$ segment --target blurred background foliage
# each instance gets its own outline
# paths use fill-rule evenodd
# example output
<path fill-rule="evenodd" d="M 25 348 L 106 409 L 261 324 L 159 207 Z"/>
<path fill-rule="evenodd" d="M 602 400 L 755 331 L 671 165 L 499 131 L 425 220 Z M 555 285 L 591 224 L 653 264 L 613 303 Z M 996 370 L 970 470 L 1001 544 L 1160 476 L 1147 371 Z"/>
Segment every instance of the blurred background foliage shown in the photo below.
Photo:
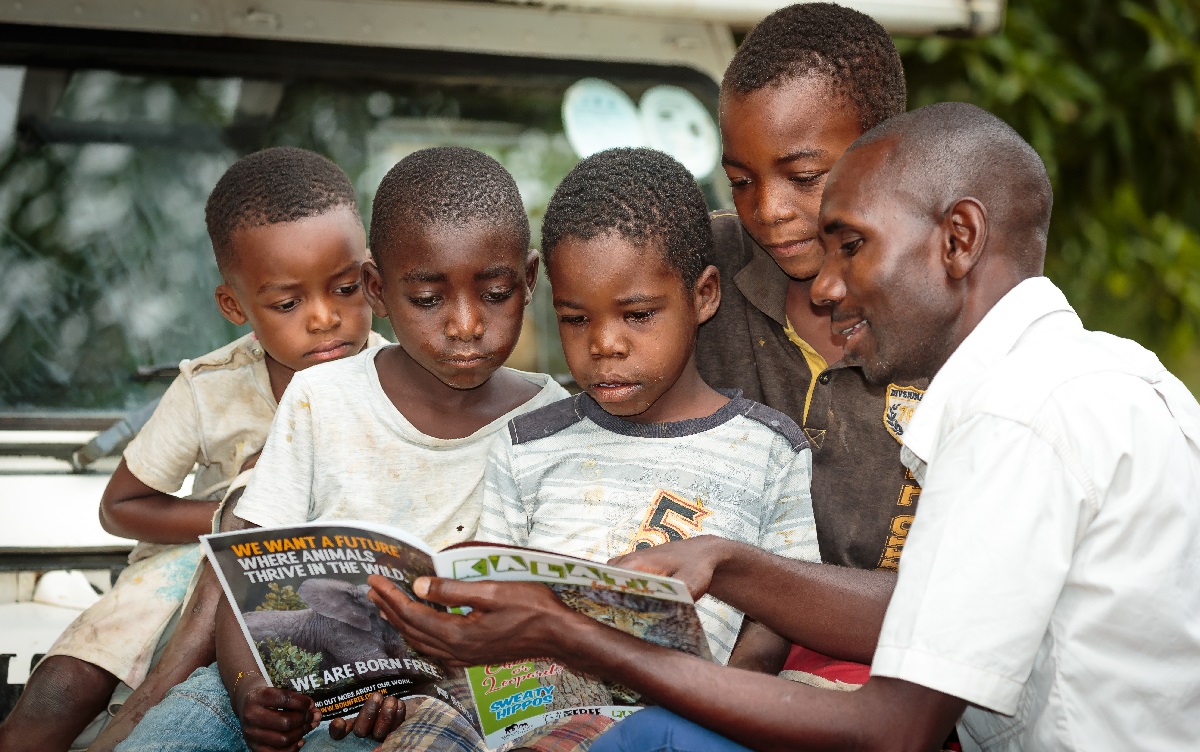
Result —
<path fill-rule="evenodd" d="M 1009 0 L 1004 32 L 976 41 L 941 38 L 897 39 L 908 75 L 910 108 L 945 100 L 974 102 L 1006 120 L 1036 148 L 1046 163 L 1056 193 L 1046 273 L 1063 289 L 1088 326 L 1134 339 L 1154 350 L 1195 393 L 1200 393 L 1200 172 L 1200 0 Z"/>

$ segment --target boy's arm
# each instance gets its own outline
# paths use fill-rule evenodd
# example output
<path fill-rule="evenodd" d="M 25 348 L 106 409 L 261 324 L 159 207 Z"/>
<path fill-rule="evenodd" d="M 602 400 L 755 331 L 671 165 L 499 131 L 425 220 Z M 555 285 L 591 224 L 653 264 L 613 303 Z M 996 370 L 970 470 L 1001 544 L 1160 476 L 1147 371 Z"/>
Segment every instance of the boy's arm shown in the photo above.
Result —
<path fill-rule="evenodd" d="M 101 500 L 99 516 L 102 527 L 112 535 L 155 543 L 195 543 L 198 536 L 210 532 L 212 518 L 219 502 L 185 499 L 158 491 L 145 484 L 131 472 L 123 458 L 107 484 Z"/>
<path fill-rule="evenodd" d="M 744 617 L 742 628 L 727 664 L 728 666 L 766 674 L 776 675 L 782 670 L 791 649 L 791 642 L 749 617 Z"/>
<path fill-rule="evenodd" d="M 195 542 L 198 535 L 210 532 L 212 516 L 217 506 L 216 502 L 183 499 L 173 496 L 202 455 L 200 445 L 200 422 L 190 381 L 186 375 L 181 375 L 174 380 L 161 399 L 150 418 L 127 448 L 101 499 L 99 515 L 102 528 L 115 535 L 155 543 L 180 543 Z"/>
<path fill-rule="evenodd" d="M 577 670 L 622 683 L 664 707 L 743 744 L 762 750 L 936 750 L 966 706 L 963 700 L 897 679 L 873 678 L 856 693 L 821 690 L 772 677 L 722 666 L 638 639 L 568 609 L 541 584 L 464 582 L 435 578 L 419 578 L 413 585 L 419 597 L 447 605 L 472 607 L 466 616 L 439 612 L 407 597 L 381 576 L 371 576 L 372 596 L 388 619 L 416 649 L 458 666 L 519 660 L 532 655 L 547 655 Z"/>

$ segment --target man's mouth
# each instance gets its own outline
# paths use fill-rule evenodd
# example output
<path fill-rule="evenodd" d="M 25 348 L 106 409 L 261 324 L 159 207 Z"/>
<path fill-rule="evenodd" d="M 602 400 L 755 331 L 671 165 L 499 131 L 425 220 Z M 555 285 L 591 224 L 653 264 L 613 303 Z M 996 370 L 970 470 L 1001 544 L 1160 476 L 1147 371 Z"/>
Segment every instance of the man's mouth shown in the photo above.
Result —
<path fill-rule="evenodd" d="M 305 357 L 320 361 L 324 361 L 335 360 L 353 354 L 355 347 L 353 343 L 345 341 L 332 340 L 320 344 L 315 348 L 305 353 Z"/>

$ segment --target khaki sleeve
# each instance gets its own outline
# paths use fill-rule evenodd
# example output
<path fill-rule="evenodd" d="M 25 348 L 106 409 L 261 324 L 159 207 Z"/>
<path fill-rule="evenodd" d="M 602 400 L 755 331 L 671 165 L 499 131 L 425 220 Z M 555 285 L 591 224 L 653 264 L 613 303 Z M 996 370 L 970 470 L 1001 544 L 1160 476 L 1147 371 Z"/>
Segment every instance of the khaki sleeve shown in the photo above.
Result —
<path fill-rule="evenodd" d="M 172 494 L 179 490 L 187 476 L 201 457 L 199 418 L 190 381 L 183 375 L 179 375 L 167 389 L 150 419 L 124 451 L 123 456 L 130 471 L 146 485 L 162 493 Z"/>

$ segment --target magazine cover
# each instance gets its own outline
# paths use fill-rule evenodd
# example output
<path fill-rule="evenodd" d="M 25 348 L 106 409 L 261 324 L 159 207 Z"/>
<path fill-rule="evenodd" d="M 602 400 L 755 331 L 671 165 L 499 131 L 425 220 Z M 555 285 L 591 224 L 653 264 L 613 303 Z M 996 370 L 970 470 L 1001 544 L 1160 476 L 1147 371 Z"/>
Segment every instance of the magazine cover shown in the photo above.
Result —
<path fill-rule="evenodd" d="M 222 583 L 263 674 L 272 685 L 308 694 L 326 718 L 354 715 L 372 692 L 403 696 L 424 695 L 442 698 L 473 719 L 462 698 L 454 696 L 455 683 L 462 687 L 462 669 L 448 669 L 438 661 L 413 651 L 385 620 L 367 596 L 366 578 L 373 573 L 385 576 L 413 598 L 411 583 L 416 577 L 435 574 L 432 558 L 421 543 L 399 533 L 388 535 L 362 527 L 317 523 L 285 528 L 261 528 L 204 536 L 202 542 Z"/>
<path fill-rule="evenodd" d="M 544 582 L 569 607 L 603 623 L 650 642 L 711 660 L 711 652 L 690 595 L 682 581 L 603 565 L 581 559 L 517 547 L 464 543 L 436 553 L 406 532 L 356 521 L 246 530 L 205 536 L 201 539 L 264 677 L 273 685 L 310 695 L 326 719 L 356 714 L 372 691 L 403 697 L 422 695 L 440 698 L 462 713 L 481 733 L 490 748 L 495 748 L 544 724 L 572 714 L 599 714 L 618 719 L 640 709 L 638 696 L 625 687 L 573 672 L 554 662 L 538 659 L 464 669 L 451 668 L 410 648 L 368 598 L 367 576 L 384 576 L 410 597 L 445 612 L 445 607 L 415 597 L 411 584 L 420 575 L 461 579 Z"/>
<path fill-rule="evenodd" d="M 645 640 L 711 660 L 710 649 L 689 592 L 681 581 L 588 562 L 577 558 L 515 548 L 461 546 L 437 554 L 435 561 L 440 576 L 464 580 L 538 581 L 546 583 L 567 606 L 605 624 Z M 576 673 L 545 659 L 467 668 L 468 678 L 485 741 L 493 749 L 541 725 L 574 714 L 597 714 L 619 719 L 640 709 L 639 697 L 627 688 Z"/>

